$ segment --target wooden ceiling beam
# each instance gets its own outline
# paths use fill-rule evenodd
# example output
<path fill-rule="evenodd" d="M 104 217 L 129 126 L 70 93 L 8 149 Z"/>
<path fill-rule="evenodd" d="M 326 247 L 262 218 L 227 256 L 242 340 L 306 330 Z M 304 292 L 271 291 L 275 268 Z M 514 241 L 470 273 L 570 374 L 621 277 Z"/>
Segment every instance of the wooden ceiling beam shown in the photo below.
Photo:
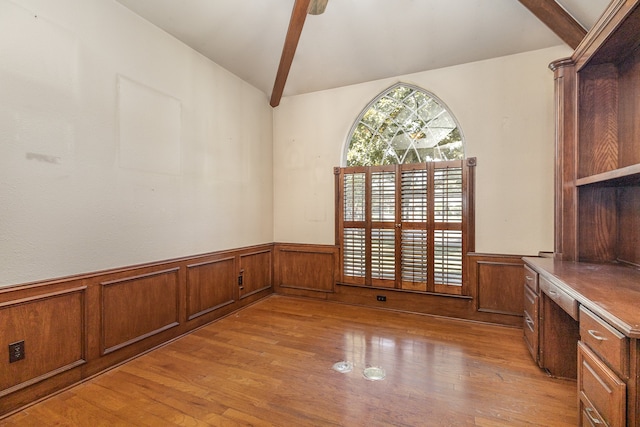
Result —
<path fill-rule="evenodd" d="M 586 34 L 586 30 L 560 5 L 554 0 L 518 0 L 522 4 L 559 37 L 572 48 L 575 49 L 582 40 Z"/>
<path fill-rule="evenodd" d="M 273 108 L 279 105 L 293 60 L 308 11 L 310 0 L 295 0 L 286 37 L 281 56 L 280 62 L 270 100 L 270 104 Z"/>

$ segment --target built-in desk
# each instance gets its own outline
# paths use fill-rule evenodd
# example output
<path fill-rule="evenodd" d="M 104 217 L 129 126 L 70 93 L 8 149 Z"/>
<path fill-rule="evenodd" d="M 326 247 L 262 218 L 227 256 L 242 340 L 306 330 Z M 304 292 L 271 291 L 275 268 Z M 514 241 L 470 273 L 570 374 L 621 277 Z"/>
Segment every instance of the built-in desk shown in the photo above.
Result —
<path fill-rule="evenodd" d="M 640 404 L 638 400 L 638 390 L 640 386 L 640 269 L 612 264 L 595 264 L 560 261 L 549 258 L 525 257 L 525 339 L 534 358 L 540 366 L 554 376 L 577 378 L 578 394 L 581 425 L 599 425 L 640 427 Z M 531 345 L 537 341 L 538 347 Z"/>

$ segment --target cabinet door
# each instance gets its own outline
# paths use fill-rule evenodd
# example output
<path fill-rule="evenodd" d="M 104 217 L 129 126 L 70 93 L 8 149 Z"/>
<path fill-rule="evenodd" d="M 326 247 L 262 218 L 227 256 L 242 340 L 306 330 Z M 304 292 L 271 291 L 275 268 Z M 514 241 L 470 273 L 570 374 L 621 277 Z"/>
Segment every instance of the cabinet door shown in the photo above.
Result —
<path fill-rule="evenodd" d="M 626 423 L 626 384 L 611 370 L 583 343 L 579 341 L 578 346 L 578 391 L 580 402 L 580 425 L 600 425 L 599 421 L 610 427 L 624 427 Z"/>

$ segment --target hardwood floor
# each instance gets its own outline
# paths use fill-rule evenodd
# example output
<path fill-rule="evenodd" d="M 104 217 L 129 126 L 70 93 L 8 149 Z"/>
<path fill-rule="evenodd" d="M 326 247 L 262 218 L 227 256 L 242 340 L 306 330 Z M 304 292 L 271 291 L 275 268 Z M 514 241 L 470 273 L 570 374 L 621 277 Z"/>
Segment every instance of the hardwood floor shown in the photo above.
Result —
<path fill-rule="evenodd" d="M 576 382 L 548 378 L 530 359 L 522 337 L 522 330 L 447 319 L 393 312 L 320 301 L 272 296 L 176 341 L 0 421 L 0 425 L 13 426 L 57 425 L 92 426 L 110 425 L 145 426 L 181 425 L 186 426 L 485 426 L 576 426 Z M 368 381 L 361 372 L 368 366 L 383 367 L 387 375 L 382 381 Z M 342 360 L 354 363 L 353 372 L 341 373 L 332 370 L 333 364 Z"/>

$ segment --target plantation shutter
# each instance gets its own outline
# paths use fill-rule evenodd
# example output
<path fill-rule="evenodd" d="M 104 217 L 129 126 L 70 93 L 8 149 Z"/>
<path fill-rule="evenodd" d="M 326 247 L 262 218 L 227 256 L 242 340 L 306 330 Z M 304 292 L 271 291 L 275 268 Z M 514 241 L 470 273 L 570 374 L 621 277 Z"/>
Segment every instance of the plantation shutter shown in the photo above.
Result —
<path fill-rule="evenodd" d="M 395 251 L 396 195 L 396 167 L 380 170 L 371 170 L 371 177 L 371 275 L 372 283 L 377 286 L 394 287 L 395 283 L 396 256 Z"/>
<path fill-rule="evenodd" d="M 401 242 L 401 267 L 402 277 L 401 288 L 406 289 L 427 291 L 428 278 L 428 239 L 427 231 L 428 209 L 428 172 L 425 164 L 418 164 L 417 167 L 406 167 L 401 174 L 401 221 L 402 225 Z"/>
<path fill-rule="evenodd" d="M 458 287 L 462 286 L 463 247 L 462 225 L 463 215 L 463 192 L 462 167 L 447 165 L 434 170 L 434 258 L 433 262 L 434 270 L 434 285 L 436 291 L 444 291 L 451 286 Z"/>
<path fill-rule="evenodd" d="M 361 284 L 365 283 L 366 267 L 366 177 L 366 173 L 355 171 L 352 173 L 345 173 L 344 178 L 342 204 L 343 202 L 343 223 L 346 224 L 343 233 L 342 245 L 343 265 L 343 274 L 345 278 L 353 283 Z"/>
<path fill-rule="evenodd" d="M 468 295 L 464 278 L 464 255 L 470 249 L 465 232 L 469 219 L 465 208 L 472 204 L 465 181 L 473 162 L 466 166 L 456 160 L 402 165 L 336 168 L 338 197 L 337 230 L 337 241 L 341 247 L 341 283 L 377 287 L 390 287 L 406 290 Z"/>

